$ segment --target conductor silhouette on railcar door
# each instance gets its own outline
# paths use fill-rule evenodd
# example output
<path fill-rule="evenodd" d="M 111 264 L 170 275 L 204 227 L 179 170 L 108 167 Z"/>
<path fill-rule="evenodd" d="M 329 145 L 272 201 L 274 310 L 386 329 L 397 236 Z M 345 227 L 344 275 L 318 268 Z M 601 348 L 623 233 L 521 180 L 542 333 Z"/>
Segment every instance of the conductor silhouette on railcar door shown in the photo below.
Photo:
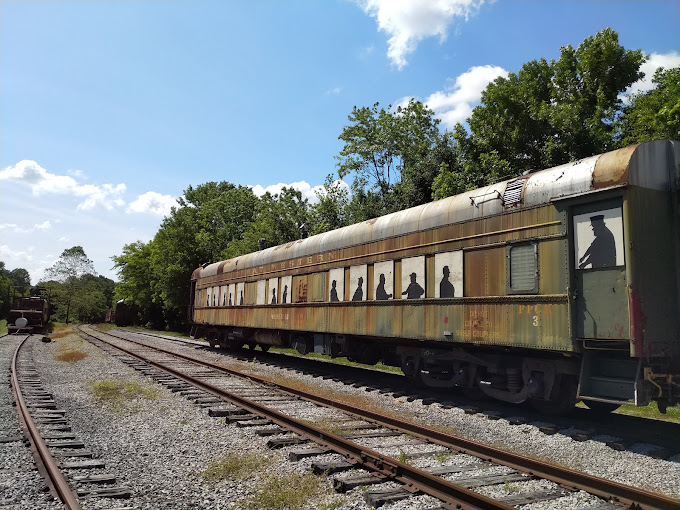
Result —
<path fill-rule="evenodd" d="M 591 244 L 579 261 L 579 269 L 583 269 L 590 264 L 592 268 L 611 267 L 616 265 L 616 245 L 614 236 L 605 223 L 603 215 L 590 216 L 591 226 L 595 237 Z"/>

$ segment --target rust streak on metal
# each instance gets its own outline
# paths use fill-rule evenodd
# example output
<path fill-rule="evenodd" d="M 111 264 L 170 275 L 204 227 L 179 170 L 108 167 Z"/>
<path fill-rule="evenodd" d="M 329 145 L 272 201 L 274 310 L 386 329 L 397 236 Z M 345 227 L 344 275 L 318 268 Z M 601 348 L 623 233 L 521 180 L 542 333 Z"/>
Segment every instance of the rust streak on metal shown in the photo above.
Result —
<path fill-rule="evenodd" d="M 598 189 L 605 188 L 616 185 L 627 183 L 629 179 L 629 167 L 631 158 L 639 146 L 639 144 L 604 154 L 597 159 L 593 173 L 593 188 Z"/>

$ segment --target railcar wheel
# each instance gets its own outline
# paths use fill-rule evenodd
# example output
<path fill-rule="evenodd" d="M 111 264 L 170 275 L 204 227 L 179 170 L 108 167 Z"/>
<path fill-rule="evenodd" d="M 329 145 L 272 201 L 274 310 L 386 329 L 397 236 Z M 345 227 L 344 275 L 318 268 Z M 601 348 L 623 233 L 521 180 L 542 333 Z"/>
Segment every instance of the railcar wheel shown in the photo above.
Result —
<path fill-rule="evenodd" d="M 614 411 L 620 407 L 620 405 L 614 403 L 595 401 L 587 401 L 584 402 L 593 413 L 598 414 L 608 414 Z"/>

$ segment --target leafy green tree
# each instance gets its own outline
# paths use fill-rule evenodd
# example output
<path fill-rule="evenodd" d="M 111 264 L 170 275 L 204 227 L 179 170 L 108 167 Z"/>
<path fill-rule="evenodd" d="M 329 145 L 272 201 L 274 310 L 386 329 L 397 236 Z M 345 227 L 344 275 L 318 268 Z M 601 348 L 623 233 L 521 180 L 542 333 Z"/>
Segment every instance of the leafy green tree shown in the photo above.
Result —
<path fill-rule="evenodd" d="M 434 113 L 420 102 L 412 99 L 405 107 L 397 107 L 394 112 L 381 108 L 377 102 L 371 107 L 354 108 L 348 118 L 350 125 L 344 127 L 339 139 L 345 143 L 338 157 L 338 173 L 341 179 L 353 174 L 352 191 L 352 203 L 348 209 L 353 223 L 394 211 L 428 202 L 431 196 L 431 186 L 440 164 L 426 166 L 422 164 L 438 142 L 441 136 L 438 129 L 439 120 L 435 118 Z"/>
<path fill-rule="evenodd" d="M 324 183 L 324 192 L 316 192 L 318 203 L 309 206 L 309 213 L 311 226 L 310 231 L 312 235 L 321 233 L 336 229 L 348 225 L 348 214 L 347 207 L 349 200 L 349 192 L 343 185 L 335 181 L 330 173 Z"/>
<path fill-rule="evenodd" d="M 185 325 L 189 294 L 189 282 L 192 271 L 202 264 L 221 260 L 230 244 L 242 238 L 255 217 L 259 201 L 249 188 L 225 182 L 210 182 L 196 187 L 189 187 L 178 201 L 179 206 L 172 209 L 170 216 L 165 218 L 151 243 L 149 257 L 153 303 L 162 308 L 165 324 L 174 329 L 180 329 Z M 147 285 L 143 280 L 134 284 L 142 288 Z M 130 283 L 124 279 L 121 283 Z"/>
<path fill-rule="evenodd" d="M 639 69 L 645 58 L 641 50 L 627 50 L 618 44 L 618 34 L 609 28 L 585 39 L 576 49 L 570 46 L 562 47 L 559 59 L 555 61 L 535 60 L 524 64 L 518 73 L 498 78 L 483 92 L 480 105 L 475 108 L 469 120 L 469 133 L 461 127 L 454 132 L 459 143 L 461 166 L 468 171 L 477 171 L 488 183 L 498 176 L 505 177 L 518 174 L 526 170 L 546 168 L 616 148 L 617 136 L 615 121 L 622 113 L 623 104 L 619 96 L 633 83 L 643 76 Z"/>
<path fill-rule="evenodd" d="M 64 317 L 67 324 L 70 320 L 71 306 L 78 295 L 83 289 L 84 283 L 81 277 L 87 274 L 92 275 L 96 275 L 93 263 L 86 255 L 81 246 L 75 246 L 63 251 L 58 261 L 52 266 L 45 271 L 45 278 L 50 281 L 60 284 L 62 288 L 51 298 L 55 305 L 65 307 Z"/>
<path fill-rule="evenodd" d="M 241 239 L 234 240 L 223 252 L 221 258 L 226 259 L 259 250 L 259 242 L 261 238 L 266 247 L 284 244 L 301 238 L 301 230 L 303 226 L 309 230 L 308 200 L 302 198 L 301 192 L 293 188 L 283 187 L 280 194 L 265 193 L 258 201 L 255 210 L 255 218 L 247 227 Z"/>
<path fill-rule="evenodd" d="M 23 296 L 27 294 L 31 286 L 31 281 L 29 272 L 23 268 L 16 268 L 16 269 L 9 271 L 7 276 L 8 276 L 17 292 L 19 294 Z"/>
<path fill-rule="evenodd" d="M 139 308 L 140 320 L 142 324 L 148 324 L 158 329 L 166 328 L 163 316 L 162 300 L 154 293 L 154 274 L 152 264 L 153 241 L 149 243 L 138 241 L 124 246 L 122 255 L 111 257 L 120 280 L 115 289 L 113 301 L 124 299 L 127 304 L 135 304 Z"/>
<path fill-rule="evenodd" d="M 4 261 L 0 261 L 0 318 L 7 318 L 9 310 L 11 309 L 12 303 L 12 282 L 8 275 L 9 272 L 5 269 L 5 265 Z"/>
<path fill-rule="evenodd" d="M 655 87 L 647 92 L 635 94 L 631 98 L 630 104 L 626 106 L 619 122 L 619 128 L 621 132 L 621 145 L 626 146 L 647 141 L 662 139 L 680 139 L 680 67 L 666 70 L 661 68 L 656 71 L 652 81 Z"/>

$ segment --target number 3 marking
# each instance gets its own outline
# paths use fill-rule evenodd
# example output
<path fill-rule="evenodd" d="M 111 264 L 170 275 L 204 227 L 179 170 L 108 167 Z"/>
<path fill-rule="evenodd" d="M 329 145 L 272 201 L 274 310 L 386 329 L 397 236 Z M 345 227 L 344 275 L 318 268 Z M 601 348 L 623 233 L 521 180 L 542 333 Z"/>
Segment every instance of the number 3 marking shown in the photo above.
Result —
<path fill-rule="evenodd" d="M 533 316 L 533 326 L 536 327 L 538 326 L 538 316 L 534 315 L 536 316 Z"/>

